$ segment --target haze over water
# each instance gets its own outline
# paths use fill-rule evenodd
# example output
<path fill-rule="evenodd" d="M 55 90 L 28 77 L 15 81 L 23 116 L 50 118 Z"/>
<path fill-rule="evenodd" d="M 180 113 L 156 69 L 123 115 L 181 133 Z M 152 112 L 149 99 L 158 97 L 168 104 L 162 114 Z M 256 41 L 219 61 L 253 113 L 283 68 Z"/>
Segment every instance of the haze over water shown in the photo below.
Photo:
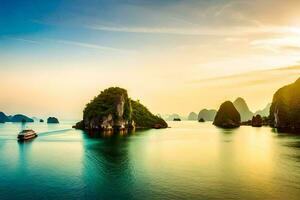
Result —
<path fill-rule="evenodd" d="M 12 123 L 0 124 L 0 178 L 0 199 L 84 199 L 227 199 L 299 199 L 300 193 L 300 136 L 273 132 L 271 128 L 267 127 L 260 128 L 242 127 L 232 130 L 219 129 L 209 123 L 187 122 L 168 122 L 172 128 L 157 130 L 148 130 L 125 136 L 116 136 L 108 138 L 97 138 L 91 137 L 78 130 L 71 129 L 72 122 L 55 125 L 36 123 L 25 125 L 41 133 L 36 139 L 23 143 L 17 143 L 16 134 L 22 129 L 21 125 Z"/>

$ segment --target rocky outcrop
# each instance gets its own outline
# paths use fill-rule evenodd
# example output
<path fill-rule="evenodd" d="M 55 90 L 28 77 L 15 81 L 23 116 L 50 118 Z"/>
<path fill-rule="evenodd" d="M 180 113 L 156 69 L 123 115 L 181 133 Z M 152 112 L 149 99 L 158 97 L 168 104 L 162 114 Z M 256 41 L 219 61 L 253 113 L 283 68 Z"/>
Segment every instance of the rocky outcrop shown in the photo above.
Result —
<path fill-rule="evenodd" d="M 50 124 L 54 124 L 59 123 L 59 120 L 57 118 L 53 117 L 49 117 L 47 120 L 47 123 Z"/>
<path fill-rule="evenodd" d="M 297 81 L 292 84 L 285 86 L 281 88 L 274 94 L 272 104 L 270 110 L 270 115 L 269 117 L 271 125 L 272 126 L 276 128 L 280 131 L 287 131 L 289 132 L 300 131 L 300 77 Z"/>
<path fill-rule="evenodd" d="M 243 98 L 240 97 L 236 99 L 233 103 L 235 107 L 240 114 L 241 118 L 241 121 L 244 121 L 251 120 L 253 116 L 253 114 L 250 110 L 246 102 Z"/>
<path fill-rule="evenodd" d="M 188 116 L 188 120 L 193 121 L 197 121 L 198 119 L 198 117 L 196 113 L 195 112 L 191 112 Z"/>
<path fill-rule="evenodd" d="M 216 126 L 224 128 L 235 128 L 240 126 L 241 122 L 241 118 L 239 113 L 231 101 L 225 101 L 220 107 L 217 113 L 213 123 Z"/>
<path fill-rule="evenodd" d="M 255 127 L 259 127 L 263 126 L 263 120 L 261 116 L 259 115 L 255 115 L 257 116 L 253 116 L 251 123 L 252 126 Z"/>
<path fill-rule="evenodd" d="M 154 115 L 144 106 L 138 101 L 134 101 L 129 98 L 126 90 L 122 88 L 116 87 L 112 87 L 103 91 L 90 102 L 86 106 L 83 112 L 83 120 L 77 123 L 74 127 L 80 129 L 94 131 L 106 131 L 112 132 L 127 131 L 136 128 L 166 128 L 168 125 L 163 119 L 158 116 Z"/>
<path fill-rule="evenodd" d="M 217 111 L 213 109 L 209 110 L 208 109 L 204 109 L 200 111 L 198 115 L 198 119 L 199 121 L 202 117 L 205 121 L 213 121 L 216 115 Z"/>

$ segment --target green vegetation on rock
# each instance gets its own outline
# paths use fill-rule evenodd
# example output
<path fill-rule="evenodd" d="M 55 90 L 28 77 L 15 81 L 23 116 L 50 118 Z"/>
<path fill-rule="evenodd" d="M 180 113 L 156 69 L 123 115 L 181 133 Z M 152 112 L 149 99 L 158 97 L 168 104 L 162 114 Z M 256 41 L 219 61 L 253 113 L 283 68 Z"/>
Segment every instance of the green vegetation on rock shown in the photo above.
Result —
<path fill-rule="evenodd" d="M 138 101 L 131 100 L 132 112 L 132 119 L 135 123 L 137 128 L 167 128 L 168 126 L 168 124 L 160 117 L 153 114 L 143 105 Z"/>

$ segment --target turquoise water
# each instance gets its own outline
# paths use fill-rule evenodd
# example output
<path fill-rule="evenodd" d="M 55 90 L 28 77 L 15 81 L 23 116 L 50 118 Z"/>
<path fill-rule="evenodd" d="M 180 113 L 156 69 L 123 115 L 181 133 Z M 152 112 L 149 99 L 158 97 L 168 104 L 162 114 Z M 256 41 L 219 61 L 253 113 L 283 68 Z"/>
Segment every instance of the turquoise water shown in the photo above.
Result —
<path fill-rule="evenodd" d="M 70 129 L 73 123 L 53 124 L 25 124 L 39 133 L 39 137 L 29 142 L 17 143 L 16 134 L 23 128 L 21 124 L 0 124 L 0 199 L 145 199 L 292 199 L 299 199 L 300 193 L 300 135 L 278 134 L 266 127 L 260 128 L 243 127 L 233 130 L 224 130 L 216 128 L 209 123 L 187 122 L 169 122 L 172 128 L 160 130 L 149 130 L 135 133 L 129 136 L 118 136 L 107 138 L 99 138 L 85 134 L 81 131 Z"/>

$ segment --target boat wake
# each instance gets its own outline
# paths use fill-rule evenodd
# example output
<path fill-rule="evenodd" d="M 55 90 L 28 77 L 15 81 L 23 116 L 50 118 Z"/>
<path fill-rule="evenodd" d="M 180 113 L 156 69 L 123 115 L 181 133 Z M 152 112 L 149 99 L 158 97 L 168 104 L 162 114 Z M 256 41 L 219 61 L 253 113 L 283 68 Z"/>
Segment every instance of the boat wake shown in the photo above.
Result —
<path fill-rule="evenodd" d="M 72 128 L 67 128 L 69 129 L 54 130 L 53 131 L 39 132 L 36 134 L 40 137 L 41 136 L 46 136 L 50 135 L 61 134 L 68 131 L 72 130 Z"/>

